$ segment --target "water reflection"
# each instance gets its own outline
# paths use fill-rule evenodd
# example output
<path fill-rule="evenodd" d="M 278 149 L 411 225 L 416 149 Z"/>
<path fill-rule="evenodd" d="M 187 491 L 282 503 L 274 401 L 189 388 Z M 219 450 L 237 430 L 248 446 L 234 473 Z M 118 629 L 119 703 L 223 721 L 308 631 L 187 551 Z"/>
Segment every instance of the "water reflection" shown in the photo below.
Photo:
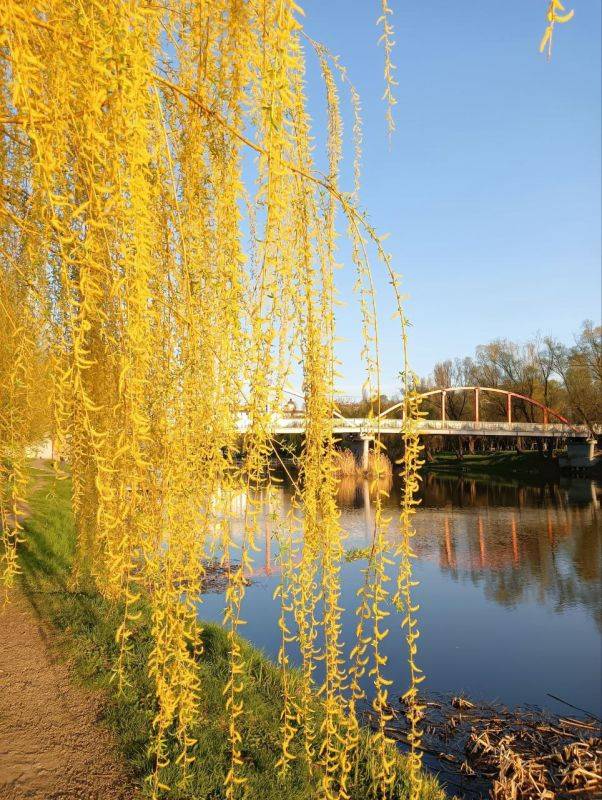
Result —
<path fill-rule="evenodd" d="M 474 695 L 514 703 L 549 704 L 548 691 L 595 711 L 601 704 L 600 690 L 602 610 L 602 535 L 599 522 L 601 487 L 591 480 L 575 479 L 533 487 L 510 483 L 426 476 L 422 489 L 422 504 L 415 518 L 416 575 L 420 581 L 421 657 L 431 691 L 466 691 Z M 283 483 L 264 502 L 261 553 L 256 554 L 253 584 L 248 588 L 243 611 L 246 619 L 245 634 L 274 657 L 277 651 L 277 610 L 271 598 L 278 576 L 277 532 L 288 522 L 292 490 Z M 347 479 L 338 487 L 342 526 L 347 533 L 346 548 L 361 552 L 371 541 L 377 487 L 367 481 Z M 355 596 L 366 559 L 344 564 L 341 574 L 344 606 L 343 633 L 348 645 L 353 639 Z M 396 689 L 405 686 L 404 654 L 401 636 L 387 643 L 391 675 Z M 393 519 L 386 533 L 393 546 L 398 536 L 395 511 L 399 503 L 399 489 L 388 485 L 389 497 L 383 501 Z M 204 599 L 202 613 L 204 617 L 220 618 L 224 599 L 215 595 Z M 242 531 L 245 497 L 234 499 Z"/>
<path fill-rule="evenodd" d="M 556 510 L 523 509 L 519 510 L 496 509 L 494 513 L 424 513 L 417 521 L 418 536 L 416 548 L 421 559 L 437 559 L 440 570 L 458 581 L 468 581 L 483 587 L 487 597 L 510 608 L 530 598 L 549 605 L 557 612 L 571 605 L 580 604 L 591 613 L 602 629 L 602 617 L 600 609 L 601 540 L 596 513 L 592 507 L 587 515 L 582 509 Z"/>
<path fill-rule="evenodd" d="M 439 477 L 432 473 L 427 473 L 422 484 L 422 502 L 425 507 L 439 507 L 452 506 L 456 508 L 475 507 L 508 506 L 520 508 L 546 507 L 551 508 L 566 508 L 570 506 L 581 506 L 599 509 L 602 492 L 600 485 L 594 480 L 582 478 L 562 478 L 558 481 L 534 485 L 526 485 L 519 482 L 447 477 Z"/>
<path fill-rule="evenodd" d="M 599 522 L 599 487 L 593 482 L 584 479 L 541 487 L 507 486 L 469 481 L 439 481 L 431 479 L 426 482 L 423 499 L 424 508 L 416 519 L 416 549 L 420 558 L 436 560 L 441 571 L 458 581 L 469 581 L 482 587 L 487 597 L 504 606 L 513 607 L 528 599 L 533 599 L 558 612 L 571 606 L 580 605 L 591 614 L 602 631 L 602 541 Z"/>

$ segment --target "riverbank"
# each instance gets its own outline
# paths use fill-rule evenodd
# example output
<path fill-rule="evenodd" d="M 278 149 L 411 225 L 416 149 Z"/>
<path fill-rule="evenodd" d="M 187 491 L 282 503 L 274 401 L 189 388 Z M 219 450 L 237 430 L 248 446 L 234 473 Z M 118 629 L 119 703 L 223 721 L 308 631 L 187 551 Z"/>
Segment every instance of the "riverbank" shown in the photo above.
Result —
<path fill-rule="evenodd" d="M 540 453 L 533 451 L 526 452 L 506 451 L 488 453 L 466 454 L 460 459 L 455 453 L 441 453 L 434 455 L 433 460 L 425 463 L 423 470 L 440 476 L 449 475 L 477 478 L 485 476 L 513 477 L 521 479 L 542 480 L 551 480 L 560 478 L 560 470 L 557 459 L 544 457 Z"/>
<path fill-rule="evenodd" d="M 56 632 L 58 652 L 68 661 L 77 680 L 100 697 L 99 723 L 113 734 L 125 765 L 140 786 L 153 767 L 148 755 L 149 737 L 155 712 L 152 687 L 147 675 L 147 663 L 151 645 L 148 622 L 144 616 L 133 633 L 129 675 L 130 684 L 120 696 L 109 678 L 116 655 L 115 633 L 121 620 L 121 610 L 105 601 L 92 587 L 74 589 L 70 583 L 75 551 L 75 532 L 70 506 L 70 486 L 68 481 L 56 481 L 52 475 L 38 476 L 31 500 L 31 514 L 24 523 L 28 545 L 21 550 L 22 592 L 42 620 Z M 260 797 L 264 800 L 309 800 L 316 796 L 316 778 L 309 775 L 302 758 L 294 760 L 288 779 L 283 783 L 277 779 L 276 767 L 279 751 L 282 692 L 280 671 L 261 652 L 243 640 L 242 646 L 246 668 L 243 717 L 240 726 L 249 796 Z M 207 624 L 204 628 L 204 654 L 200 665 L 201 693 L 199 722 L 194 731 L 199 756 L 191 767 L 188 783 L 182 786 L 179 768 L 173 764 L 163 778 L 171 787 L 170 800 L 188 800 L 222 796 L 223 783 L 229 764 L 223 690 L 228 676 L 228 654 L 225 634 L 219 626 Z M 362 757 L 352 797 L 358 800 L 368 795 L 367 759 Z M 434 779 L 426 776 L 420 800 L 434 800 L 443 796 Z M 405 798 L 407 794 L 403 757 L 399 754 L 400 776 L 392 797 Z"/>

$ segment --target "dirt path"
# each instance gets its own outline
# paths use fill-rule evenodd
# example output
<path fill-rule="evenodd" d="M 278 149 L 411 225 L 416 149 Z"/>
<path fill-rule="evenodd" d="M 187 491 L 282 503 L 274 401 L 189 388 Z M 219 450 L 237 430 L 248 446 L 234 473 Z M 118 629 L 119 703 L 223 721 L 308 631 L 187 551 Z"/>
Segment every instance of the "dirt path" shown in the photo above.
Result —
<path fill-rule="evenodd" d="M 11 602 L 0 614 L 0 800 L 135 800 L 137 793 L 116 753 L 110 736 L 99 721 L 100 704 L 94 694 L 74 685 L 67 665 L 59 660 L 53 651 L 50 632 L 44 627 L 23 594 L 15 594 Z"/>

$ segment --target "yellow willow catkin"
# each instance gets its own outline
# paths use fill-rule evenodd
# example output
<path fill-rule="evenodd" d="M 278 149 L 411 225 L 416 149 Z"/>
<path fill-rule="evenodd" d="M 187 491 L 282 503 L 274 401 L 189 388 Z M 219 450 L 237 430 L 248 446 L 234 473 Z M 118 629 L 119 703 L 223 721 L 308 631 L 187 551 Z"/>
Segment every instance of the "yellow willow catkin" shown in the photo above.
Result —
<path fill-rule="evenodd" d="M 388 696 L 387 687 L 393 682 L 383 677 L 382 670 L 387 662 L 386 656 L 382 655 L 380 643 L 389 632 L 380 625 L 389 613 L 384 609 L 388 596 L 386 567 L 394 563 L 387 555 L 384 534 L 385 519 L 382 510 L 382 491 L 376 486 L 373 540 L 363 586 L 359 591 L 361 601 L 357 613 L 359 620 L 356 632 L 357 643 L 351 653 L 350 683 L 351 697 L 348 714 L 344 746 L 341 753 L 340 796 L 347 797 L 348 779 L 356 756 L 359 737 L 356 708 L 365 695 L 359 684 L 371 657 L 374 662 L 368 672 L 374 687 L 373 707 L 378 723 L 377 731 L 369 741 L 370 756 L 369 761 L 373 791 L 378 796 L 386 796 L 395 780 L 395 758 L 392 754 L 389 740 L 385 733 L 386 724 L 391 718 L 387 703 Z M 353 244 L 353 260 L 357 267 L 364 344 L 361 355 L 366 367 L 367 377 L 363 388 L 371 402 L 369 418 L 376 417 L 374 446 L 377 454 L 381 446 L 378 420 L 380 412 L 380 377 L 378 335 L 374 291 L 365 243 L 355 217 L 350 215 L 350 233 Z M 361 117 L 357 94 L 351 85 L 351 101 L 354 113 L 354 198 L 359 194 L 359 163 L 361 155 Z M 327 62 L 327 51 L 321 45 L 315 45 L 320 59 L 329 98 L 330 118 L 330 130 L 337 130 L 338 99 L 333 89 L 333 80 Z M 346 80 L 346 71 L 331 57 L 334 65 L 341 75 L 342 80 Z M 337 172 L 331 168 L 331 176 Z M 370 648 L 370 656 L 365 655 Z"/>
<path fill-rule="evenodd" d="M 18 547 L 23 541 L 23 518 L 27 511 L 26 502 L 28 475 L 26 460 L 26 448 L 44 437 L 48 420 L 47 396 L 49 388 L 45 375 L 46 365 L 42 342 L 43 326 L 41 297 L 44 289 L 38 243 L 39 228 L 35 222 L 27 219 L 26 211 L 30 203 L 35 203 L 30 190 L 31 167 L 26 139 L 17 126 L 8 135 L 0 140 L 0 174 L 3 180 L 0 193 L 4 201 L 0 211 L 0 327 L 2 331 L 0 343 L 0 587 L 3 595 L 2 604 L 7 601 L 19 570 Z M 3 79 L 0 89 L 0 116 L 10 117 L 12 111 L 6 83 Z M 0 74 L 6 77 L 7 67 L 2 64 Z"/>
<path fill-rule="evenodd" d="M 275 540 L 278 546 L 278 561 L 282 574 L 281 580 L 274 593 L 274 599 L 279 598 L 280 610 L 278 624 L 280 631 L 280 645 L 278 655 L 278 663 L 282 672 L 283 705 L 281 715 L 281 751 L 277 764 L 279 779 L 284 780 L 287 776 L 296 757 L 291 750 L 291 745 L 297 734 L 302 715 L 302 710 L 299 703 L 297 693 L 293 688 L 290 668 L 291 664 L 287 648 L 289 644 L 296 641 L 291 622 L 294 612 L 294 572 L 298 555 L 298 543 L 295 536 L 297 525 L 294 514 L 294 508 L 292 508 L 283 522 L 276 520 Z"/>
<path fill-rule="evenodd" d="M 422 732 L 420 726 L 424 708 L 419 702 L 418 687 L 425 677 L 417 662 L 419 630 L 416 615 L 420 607 L 413 599 L 413 590 L 418 584 L 412 575 L 412 560 L 416 557 L 412 547 L 412 539 L 415 534 L 413 516 L 420 501 L 416 496 L 419 487 L 421 462 L 420 455 L 423 448 L 420 442 L 417 424 L 420 417 L 420 396 L 414 387 L 414 377 L 410 372 L 407 354 L 407 321 L 399 305 L 404 357 L 403 386 L 404 391 L 403 410 L 403 443 L 404 451 L 401 473 L 403 484 L 400 522 L 401 536 L 397 552 L 399 563 L 396 594 L 392 600 L 403 617 L 401 625 L 405 630 L 408 649 L 409 686 L 402 698 L 407 704 L 407 717 L 410 723 L 408 738 L 410 749 L 408 760 L 410 775 L 410 800 L 419 799 L 422 780 L 420 773 L 422 761 L 421 738 Z M 399 295 L 394 275 L 392 281 L 398 301 Z"/>
<path fill-rule="evenodd" d="M 0 509 L 2 528 L 0 575 L 3 587 L 14 585 L 28 476 L 27 447 L 50 436 L 55 457 L 71 476 L 77 543 L 73 584 L 93 583 L 120 615 L 114 676 L 118 690 L 126 690 L 136 633 L 144 625 L 151 637 L 148 673 L 153 690 L 150 791 L 154 798 L 191 790 L 191 762 L 203 756 L 195 736 L 205 712 L 201 666 L 204 638 L 198 616 L 208 559 L 220 560 L 228 576 L 224 618 L 229 650 L 223 701 L 225 763 L 222 789 L 229 800 L 245 796 L 252 768 L 245 756 L 245 689 L 249 676 L 243 644 L 245 590 L 264 517 L 261 498 L 269 491 L 273 424 L 282 407 L 285 385 L 300 365 L 306 424 L 291 516 L 278 533 L 282 571 L 279 657 L 283 686 L 279 757 L 274 757 L 284 788 L 293 768 L 306 771 L 316 798 L 357 798 L 361 743 L 366 740 L 371 795 L 380 799 L 393 792 L 399 765 L 385 732 L 389 714 L 383 646 L 391 555 L 379 486 L 376 493 L 372 550 L 359 600 L 358 625 L 348 665 L 342 635 L 341 564 L 345 536 L 336 503 L 338 484 L 333 426 L 336 375 L 335 336 L 338 214 L 344 212 L 357 278 L 371 435 L 380 453 L 379 338 L 370 260 L 374 253 L 390 274 L 399 307 L 405 349 L 405 324 L 393 273 L 380 239 L 358 208 L 362 136 L 360 98 L 337 59 L 302 33 L 303 10 L 292 0 L 181 0 L 151 4 L 138 0 L 5 0 L 0 6 Z M 405 356 L 404 491 L 397 553 L 401 563 L 394 600 L 403 611 L 410 666 L 411 780 L 413 797 L 420 795 L 420 718 L 416 607 L 412 599 L 411 544 L 420 449 L 415 421 L 420 414 Z M 305 84 L 306 40 L 316 52 L 324 81 L 328 119 L 325 177 L 317 172 Z M 341 84 L 349 86 L 353 118 L 353 191 L 343 191 Z M 381 6 L 388 127 L 393 130 L 392 8 L 383 0 Z M 378 722 L 374 734 L 361 731 L 359 707 L 368 694 Z M 236 531 L 231 499 L 239 492 L 247 497 L 242 531 Z M 291 671 L 293 638 L 300 649 L 300 674 Z M 549 46 L 560 3 L 549 8 Z"/>
<path fill-rule="evenodd" d="M 574 11 L 572 10 L 565 14 L 559 13 L 564 11 L 565 8 L 561 0 L 550 0 L 548 6 L 546 15 L 547 21 L 547 25 L 539 47 L 541 53 L 547 50 L 547 57 L 549 61 L 552 55 L 552 51 L 554 27 L 556 23 L 565 23 L 571 20 L 574 15 Z"/>
<path fill-rule="evenodd" d="M 382 33 L 379 39 L 379 44 L 383 44 L 384 54 L 384 72 L 385 88 L 383 99 L 386 104 L 386 118 L 389 135 L 393 133 L 395 129 L 395 123 L 393 115 L 393 108 L 397 101 L 394 95 L 394 86 L 398 85 L 393 73 L 396 68 L 392 61 L 392 53 L 394 45 L 393 34 L 394 36 L 394 30 L 391 18 L 393 11 L 387 0 L 381 0 L 381 15 L 376 23 L 382 27 Z"/>
<path fill-rule="evenodd" d="M 371 660 L 368 674 L 372 679 L 374 695 L 372 705 L 377 721 L 377 729 L 369 741 L 369 765 L 373 791 L 376 796 L 387 796 L 396 779 L 395 762 L 390 741 L 386 734 L 386 726 L 391 717 L 388 707 L 388 687 L 393 681 L 384 677 L 383 670 L 387 663 L 387 657 L 382 654 L 380 643 L 390 632 L 380 625 L 389 614 L 385 607 L 390 594 L 385 585 L 390 579 L 385 569 L 394 563 L 387 551 L 384 530 L 388 522 L 382 511 L 382 497 L 384 493 L 377 480 L 372 484 L 375 491 L 374 523 L 368 568 L 364 571 L 364 582 L 358 593 L 360 604 L 356 612 L 359 618 L 356 634 L 357 642 L 352 652 L 352 665 L 350 671 L 351 700 L 348 717 L 349 727 L 341 757 L 345 772 L 351 770 L 358 742 L 356 706 L 365 696 L 359 682 Z M 375 295 L 365 238 L 360 229 L 357 217 L 348 204 L 343 203 L 343 208 L 348 217 L 350 234 L 353 245 L 352 257 L 357 269 L 356 289 L 359 293 L 362 319 L 363 345 L 361 355 L 367 371 L 363 390 L 370 401 L 368 416 L 373 423 L 374 446 L 376 455 L 382 446 L 380 438 L 380 360 Z M 358 195 L 359 158 L 361 143 L 361 124 L 357 98 L 351 86 L 351 100 L 354 111 L 355 166 L 354 171 L 354 196 Z M 346 797 L 347 777 L 345 773 L 341 782 L 341 796 Z M 375 238 L 371 230 L 367 228 L 368 238 Z"/>
<path fill-rule="evenodd" d="M 26 491 L 27 478 L 25 471 L 25 447 L 27 440 L 28 408 L 27 358 L 31 350 L 31 330 L 18 323 L 8 309 L 18 307 L 12 304 L 16 298 L 4 290 L 0 296 L 0 320 L 10 331 L 1 356 L 7 380 L 2 387 L 2 411 L 0 434 L 0 521 L 2 528 L 2 551 L 0 555 L 0 577 L 5 594 L 2 603 L 8 599 L 8 590 L 12 588 L 18 571 L 17 548 L 22 539 L 22 517 Z"/>

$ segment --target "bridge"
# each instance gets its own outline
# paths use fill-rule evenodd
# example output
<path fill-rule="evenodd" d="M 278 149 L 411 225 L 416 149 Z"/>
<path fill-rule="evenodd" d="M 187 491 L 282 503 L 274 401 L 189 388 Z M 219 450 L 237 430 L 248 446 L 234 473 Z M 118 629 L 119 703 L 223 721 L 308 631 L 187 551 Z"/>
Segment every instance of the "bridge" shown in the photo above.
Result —
<path fill-rule="evenodd" d="M 497 388 L 476 386 L 462 386 L 431 390 L 420 395 L 422 399 L 439 397 L 439 419 L 421 418 L 416 422 L 420 435 L 501 436 L 507 437 L 566 438 L 590 439 L 591 433 L 587 426 L 574 424 L 555 410 L 526 395 Z M 347 418 L 336 411 L 332 429 L 335 434 L 354 434 L 369 441 L 379 434 L 402 434 L 404 424 L 403 401 L 388 408 L 374 418 Z M 283 416 L 274 416 L 271 432 L 276 435 L 285 434 L 303 434 L 306 422 L 302 411 L 298 412 L 292 399 L 285 408 Z M 467 420 L 450 419 L 447 408 L 447 396 L 456 393 L 469 393 L 473 398 L 473 419 Z M 482 396 L 487 393 L 499 396 L 505 410 L 505 419 L 501 421 L 488 421 L 481 418 Z M 541 421 L 516 420 L 516 402 L 520 402 L 523 410 L 529 406 L 538 411 Z M 402 411 L 402 418 L 391 416 L 398 411 Z M 303 398 L 292 392 L 286 392 L 292 397 Z M 240 430 L 244 430 L 245 422 L 241 420 Z"/>

